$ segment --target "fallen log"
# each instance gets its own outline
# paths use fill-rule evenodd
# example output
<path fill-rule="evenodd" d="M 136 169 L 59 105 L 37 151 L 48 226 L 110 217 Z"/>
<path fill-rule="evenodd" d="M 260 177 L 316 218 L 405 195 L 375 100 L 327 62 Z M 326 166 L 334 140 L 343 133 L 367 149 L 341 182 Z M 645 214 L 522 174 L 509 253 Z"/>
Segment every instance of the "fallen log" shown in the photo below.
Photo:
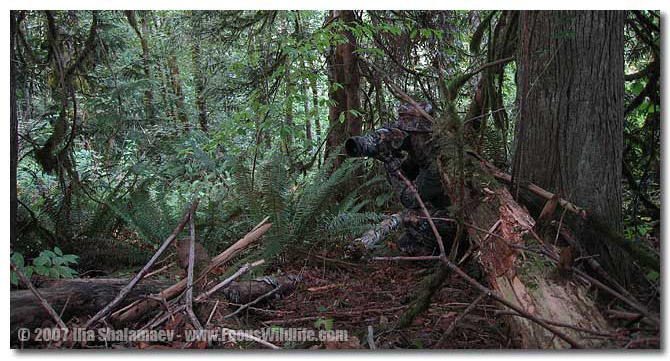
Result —
<path fill-rule="evenodd" d="M 178 235 L 182 230 L 188 221 L 193 219 L 195 216 L 195 211 L 200 200 L 198 197 L 185 213 L 182 220 L 154 254 L 144 267 L 135 275 L 125 287 L 121 289 L 116 297 L 107 304 L 92 317 L 87 322 L 84 326 L 85 330 L 93 326 L 102 318 L 108 315 L 111 311 L 117 307 L 126 296 L 144 276 L 158 259 L 159 257 Z"/>
<path fill-rule="evenodd" d="M 39 289 L 40 294 L 61 316 L 63 320 L 69 320 L 74 317 L 85 317 L 93 314 L 116 297 L 120 291 L 128 283 L 128 279 L 74 279 L 72 280 L 54 280 L 50 287 Z M 293 290 L 296 285 L 300 280 L 300 276 L 290 275 L 275 277 L 264 277 L 251 280 L 229 282 L 229 286 L 209 294 L 210 298 L 218 294 L 230 302 L 238 304 L 252 302 L 272 290 L 278 289 L 272 296 L 281 296 Z M 10 292 L 10 318 L 11 344 L 17 344 L 16 332 L 20 328 L 27 328 L 31 330 L 42 326 L 53 327 L 54 321 L 31 290 L 19 290 Z M 138 300 L 144 300 L 171 285 L 168 281 L 142 281 L 131 290 L 120 304 L 124 306 Z"/>
<path fill-rule="evenodd" d="M 67 320 L 73 317 L 91 315 L 101 309 L 115 298 L 123 287 L 128 283 L 128 279 L 106 280 L 97 281 L 92 279 L 86 280 L 63 280 L 53 281 L 52 286 L 38 289 L 40 293 L 49 304 L 60 314 L 63 320 Z M 19 290 L 10 292 L 10 327 L 12 343 L 16 342 L 16 330 L 22 327 L 30 329 L 46 324 L 53 325 L 51 318 L 41 305 L 39 301 L 30 290 Z M 142 281 L 126 295 L 120 305 L 124 306 L 132 302 L 159 291 L 171 284 L 166 282 Z"/>
<path fill-rule="evenodd" d="M 656 271 L 660 271 L 660 261 L 659 257 L 640 245 L 626 240 L 624 236 L 611 229 L 601 221 L 591 216 L 588 211 L 570 202 L 563 199 L 559 199 L 559 203 L 562 208 L 570 212 L 576 218 L 571 223 L 584 222 L 578 226 L 583 229 L 581 237 L 587 237 L 601 240 L 615 245 L 633 257 L 634 261 L 639 263 L 643 267 Z M 528 205 L 535 205 L 535 208 L 539 208 L 538 199 L 545 200 L 550 200 L 556 195 L 532 183 L 526 182 L 521 182 L 517 185 L 525 191 L 520 193 L 520 195 Z M 503 173 L 474 153 L 468 153 L 481 161 L 483 165 L 492 176 L 510 185 L 512 184 L 512 178 L 510 174 Z"/>
<path fill-rule="evenodd" d="M 368 250 L 376 246 L 388 236 L 398 230 L 401 223 L 400 215 L 396 212 L 384 220 L 376 227 L 371 229 L 363 235 L 353 241 L 351 247 L 361 247 Z"/>

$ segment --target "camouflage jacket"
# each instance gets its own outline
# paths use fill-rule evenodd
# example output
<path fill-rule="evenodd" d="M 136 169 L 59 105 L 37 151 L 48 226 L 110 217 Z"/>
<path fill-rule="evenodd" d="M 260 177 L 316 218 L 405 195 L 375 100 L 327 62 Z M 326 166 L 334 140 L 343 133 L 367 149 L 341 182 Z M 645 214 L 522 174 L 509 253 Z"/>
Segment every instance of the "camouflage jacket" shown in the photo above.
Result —
<path fill-rule="evenodd" d="M 442 186 L 436 160 L 438 149 L 432 138 L 432 125 L 429 121 L 414 114 L 405 114 L 401 112 L 398 121 L 376 131 L 372 137 L 379 137 L 377 144 L 383 145 L 378 158 L 384 162 L 388 179 L 404 207 L 411 209 L 419 209 L 420 205 L 406 184 L 396 173 L 399 169 L 409 180 L 414 181 L 420 196 L 428 208 L 446 208 L 449 204 L 449 200 Z"/>

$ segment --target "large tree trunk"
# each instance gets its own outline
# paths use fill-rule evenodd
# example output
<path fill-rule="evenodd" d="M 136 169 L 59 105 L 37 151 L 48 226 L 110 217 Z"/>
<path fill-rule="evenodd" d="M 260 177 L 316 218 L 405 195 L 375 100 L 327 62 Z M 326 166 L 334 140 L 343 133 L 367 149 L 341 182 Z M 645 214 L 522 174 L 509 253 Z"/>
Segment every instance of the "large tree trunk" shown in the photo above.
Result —
<path fill-rule="evenodd" d="M 341 145 L 345 139 L 351 136 L 360 134 L 362 123 L 359 115 L 360 109 L 359 89 L 360 85 L 360 76 L 357 56 L 354 52 L 356 48 L 355 38 L 351 31 L 345 30 L 342 34 L 348 41 L 337 45 L 328 57 L 329 97 L 333 103 L 329 110 L 329 122 L 332 128 L 328 136 L 326 147 L 326 158 L 331 153 L 333 149 Z M 354 26 L 356 21 L 354 12 L 350 10 L 333 11 L 329 20 L 337 19 L 350 26 Z M 343 157 L 337 157 L 335 161 L 335 169 L 342 163 Z M 340 123 L 340 117 L 344 117 L 344 122 Z"/>
<path fill-rule="evenodd" d="M 18 204 L 17 199 L 17 172 L 18 150 L 18 122 L 16 92 L 16 81 L 17 75 L 15 61 L 15 41 L 17 30 L 17 22 L 16 20 L 17 12 L 11 10 L 10 15 L 10 106 L 10 246 L 16 241 L 16 221 Z"/>
<path fill-rule="evenodd" d="M 622 190 L 621 186 L 623 142 L 624 49 L 623 44 L 624 11 L 525 11 L 521 13 L 519 43 L 517 52 L 519 117 L 513 172 L 515 181 L 529 181 L 572 201 L 589 210 L 589 214 L 616 232 L 622 232 Z M 626 280 L 628 268 L 622 252 L 599 239 L 585 236 L 579 229 L 581 243 L 589 254 L 598 255 L 598 261 L 621 280 Z"/>

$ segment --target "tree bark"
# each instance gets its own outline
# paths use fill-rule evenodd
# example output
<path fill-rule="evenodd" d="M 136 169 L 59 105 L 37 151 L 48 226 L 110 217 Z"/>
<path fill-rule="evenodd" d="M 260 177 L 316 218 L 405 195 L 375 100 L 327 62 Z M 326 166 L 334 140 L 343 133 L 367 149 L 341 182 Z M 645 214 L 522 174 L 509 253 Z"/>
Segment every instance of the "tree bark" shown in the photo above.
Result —
<path fill-rule="evenodd" d="M 153 92 L 151 83 L 150 59 L 148 42 L 149 32 L 148 22 L 146 13 L 144 14 L 141 21 L 142 25 L 142 35 L 140 39 L 141 41 L 142 53 L 143 69 L 146 78 L 149 83 L 147 90 L 145 90 L 145 106 L 148 118 L 150 122 L 155 122 L 155 110 L 153 102 Z"/>
<path fill-rule="evenodd" d="M 182 82 L 179 67 L 177 60 L 176 54 L 172 53 L 168 58 L 168 65 L 170 72 L 170 80 L 175 99 L 177 118 L 182 124 L 184 128 L 184 132 L 188 133 L 190 131 L 190 127 L 185 107 L 185 95 L 182 88 Z"/>
<path fill-rule="evenodd" d="M 202 71 L 201 58 L 200 43 L 201 25 L 200 27 L 201 20 L 196 11 L 190 11 L 190 17 L 191 25 L 192 61 L 195 95 L 195 101 L 198 112 L 198 121 L 203 132 L 208 133 L 208 128 L 206 102 L 204 94 L 205 87 L 205 83 Z"/>
<path fill-rule="evenodd" d="M 623 43 L 624 11 L 523 11 L 521 15 L 517 64 L 518 68 L 517 79 L 519 110 L 516 149 L 514 157 L 513 176 L 515 181 L 529 181 L 572 201 L 589 210 L 589 214 L 616 232 L 622 232 L 622 190 L 621 186 L 623 145 L 624 48 Z M 622 281 L 627 278 L 627 263 L 622 252 L 594 237 L 587 237 L 579 230 L 580 242 L 591 255 L 599 255 L 597 260 Z"/>
<path fill-rule="evenodd" d="M 142 50 L 142 64 L 145 77 L 149 84 L 144 93 L 145 109 L 147 119 L 153 124 L 155 121 L 155 109 L 153 103 L 153 92 L 151 84 L 151 77 L 150 64 L 148 40 L 149 32 L 148 22 L 146 13 L 142 15 L 141 22 L 141 29 L 137 22 L 134 10 L 127 10 L 129 11 L 124 11 L 129 23 L 137 35 L 140 41 Z"/>
<path fill-rule="evenodd" d="M 440 164 L 443 181 L 451 198 L 458 199 L 463 195 L 462 212 L 469 240 L 478 246 L 474 257 L 480 265 L 491 289 L 507 301 L 517 305 L 529 313 L 543 319 L 548 319 L 603 332 L 611 332 L 610 328 L 584 284 L 575 279 L 565 279 L 557 276 L 556 268 L 549 260 L 538 254 L 522 250 L 528 247 L 538 247 L 541 243 L 532 236 L 535 222 L 524 207 L 518 204 L 505 186 L 497 181 L 476 157 L 469 155 L 464 158 L 464 169 L 466 176 L 466 186 L 461 188 L 456 157 L 440 156 Z M 570 347 L 567 343 L 536 323 L 522 317 L 511 317 L 507 320 L 515 345 L 520 348 L 545 349 Z M 582 347 L 595 348 L 604 346 L 604 340 L 584 339 L 576 330 L 560 329 L 567 335 L 580 341 Z M 550 249 L 554 249 L 550 242 L 542 242 Z"/>
<path fill-rule="evenodd" d="M 356 48 L 356 41 L 351 31 L 345 30 L 341 34 L 347 38 L 347 42 L 337 44 L 328 57 L 329 96 L 332 103 L 329 110 L 329 123 L 333 129 L 329 133 L 326 145 L 326 157 L 347 138 L 353 135 L 357 135 L 361 133 L 362 122 L 359 115 L 360 109 L 359 89 L 360 85 L 360 75 L 358 65 L 358 57 L 354 52 Z M 356 22 L 354 11 L 348 10 L 339 10 L 331 12 L 330 19 L 339 18 L 345 25 L 354 26 Z M 334 170 L 343 162 L 344 157 L 336 157 Z M 340 123 L 340 117 L 344 117 L 344 122 Z"/>
<path fill-rule="evenodd" d="M 18 152 L 18 121 L 16 93 L 16 88 L 17 74 L 14 56 L 15 56 L 15 41 L 17 30 L 16 11 L 11 11 L 10 14 L 10 223 L 10 245 L 13 245 L 16 239 L 16 221 L 18 205 L 17 198 L 17 174 Z"/>
<path fill-rule="evenodd" d="M 127 284 L 128 280 L 112 280 L 108 282 L 87 281 L 83 279 L 79 280 L 65 280 L 59 281 L 47 288 L 40 288 L 39 292 L 53 308 L 57 312 L 62 312 L 62 319 L 67 320 L 72 317 L 84 315 L 92 315 L 104 307 L 115 298 L 121 289 Z M 16 330 L 21 327 L 32 328 L 39 327 L 46 321 L 51 321 L 50 317 L 40 304 L 39 300 L 28 290 L 20 290 L 10 292 L 10 326 L 12 343 L 16 337 Z M 157 293 L 171 283 L 142 281 L 127 295 L 120 305 L 122 307 L 146 296 Z"/>
<path fill-rule="evenodd" d="M 314 139 L 316 139 L 315 143 L 317 148 L 317 152 L 321 153 L 318 147 L 321 145 L 321 121 L 319 115 L 318 89 L 317 84 L 317 77 L 315 76 L 310 78 L 310 86 L 312 90 L 312 103 L 311 116 L 314 120 L 314 128 L 315 132 Z M 320 170 L 321 164 L 321 158 L 320 154 L 316 155 L 317 161 L 317 166 Z"/>
<path fill-rule="evenodd" d="M 312 118 L 314 118 L 314 114 L 310 111 L 310 107 L 311 95 L 310 96 L 307 80 L 305 77 L 302 77 L 302 90 L 304 99 L 303 107 L 305 122 L 305 136 L 306 142 L 310 151 L 313 146 L 312 123 Z M 301 64 L 303 68 L 306 66 L 304 59 Z"/>

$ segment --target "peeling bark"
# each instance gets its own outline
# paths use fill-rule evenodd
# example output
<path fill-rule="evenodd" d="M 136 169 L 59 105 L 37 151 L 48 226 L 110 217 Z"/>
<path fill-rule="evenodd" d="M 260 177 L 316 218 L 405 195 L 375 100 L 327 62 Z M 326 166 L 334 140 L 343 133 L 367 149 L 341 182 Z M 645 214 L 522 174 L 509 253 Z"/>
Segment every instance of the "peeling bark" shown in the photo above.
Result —
<path fill-rule="evenodd" d="M 540 255 L 520 249 L 539 246 L 538 241 L 531 236 L 535 222 L 526 209 L 515 201 L 506 187 L 495 179 L 477 158 L 470 156 L 465 158 L 466 186 L 463 191 L 455 180 L 459 179 L 453 158 L 441 157 L 440 161 L 444 183 L 453 200 L 463 192 L 463 214 L 465 222 L 475 227 L 466 227 L 470 240 L 478 243 L 480 248 L 475 254 L 475 259 L 479 262 L 492 290 L 535 316 L 602 332 L 611 332 L 610 327 L 589 295 L 586 286 L 575 279 L 565 280 L 554 275 L 555 266 Z M 565 348 L 569 345 L 536 323 L 522 317 L 509 317 L 508 322 L 516 347 L 542 349 Z M 604 340 L 584 339 L 577 330 L 562 329 L 565 334 L 582 342 L 582 346 L 589 348 L 604 347 Z M 488 230 L 497 236 L 492 236 L 477 229 Z M 545 247 L 554 248 L 548 242 Z"/>

